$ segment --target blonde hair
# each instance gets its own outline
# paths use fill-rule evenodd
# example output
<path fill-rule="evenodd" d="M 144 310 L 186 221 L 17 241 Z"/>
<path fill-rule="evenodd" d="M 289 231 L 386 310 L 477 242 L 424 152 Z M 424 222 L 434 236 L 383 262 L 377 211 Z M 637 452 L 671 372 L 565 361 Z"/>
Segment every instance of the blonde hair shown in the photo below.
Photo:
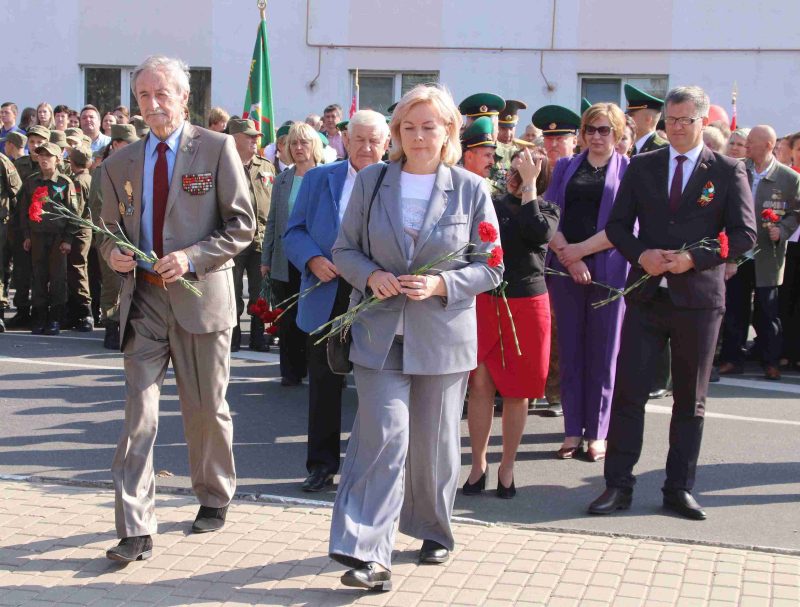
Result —
<path fill-rule="evenodd" d="M 286 137 L 286 151 L 290 165 L 295 163 L 292 153 L 292 146 L 296 140 L 308 140 L 311 144 L 311 154 L 315 164 L 320 164 L 323 159 L 323 145 L 318 133 L 309 125 L 303 122 L 292 124 Z"/>
<path fill-rule="evenodd" d="M 429 103 L 434 107 L 445 125 L 446 137 L 441 153 L 441 162 L 448 166 L 453 166 L 459 161 L 462 153 L 459 136 L 462 123 L 462 116 L 454 102 L 451 93 L 443 86 L 436 84 L 421 84 L 416 86 L 402 97 L 398 103 L 392 115 L 390 126 L 392 141 L 389 157 L 390 161 L 403 161 L 406 157 L 402 144 L 400 134 L 400 124 L 411 109 L 419 103 Z"/>
<path fill-rule="evenodd" d="M 221 122 L 227 123 L 231 117 L 226 110 L 220 107 L 212 107 L 209 112 L 207 122 L 208 126 L 212 126 L 213 124 Z"/>
<path fill-rule="evenodd" d="M 619 142 L 623 136 L 626 125 L 626 116 L 617 104 L 609 103 L 597 103 L 591 106 L 583 114 L 581 122 L 581 134 L 585 137 L 585 128 L 597 119 L 602 117 L 607 118 L 614 134 L 615 142 Z"/>

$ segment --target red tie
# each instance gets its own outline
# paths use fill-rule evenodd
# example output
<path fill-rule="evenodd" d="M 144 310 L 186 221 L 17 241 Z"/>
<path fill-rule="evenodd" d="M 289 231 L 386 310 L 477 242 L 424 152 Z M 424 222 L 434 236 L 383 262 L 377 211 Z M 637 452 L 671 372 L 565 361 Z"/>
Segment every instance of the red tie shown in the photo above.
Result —
<path fill-rule="evenodd" d="M 688 158 L 683 155 L 678 155 L 675 159 L 677 164 L 671 184 L 669 195 L 669 207 L 671 213 L 676 213 L 679 207 L 682 195 L 683 181 L 683 173 L 682 164 Z"/>
<path fill-rule="evenodd" d="M 169 190 L 168 168 L 166 154 L 168 147 L 165 142 L 159 142 L 156 149 L 158 154 L 155 166 L 153 177 L 153 248 L 156 254 L 160 259 L 163 255 L 163 231 L 165 214 Z"/>

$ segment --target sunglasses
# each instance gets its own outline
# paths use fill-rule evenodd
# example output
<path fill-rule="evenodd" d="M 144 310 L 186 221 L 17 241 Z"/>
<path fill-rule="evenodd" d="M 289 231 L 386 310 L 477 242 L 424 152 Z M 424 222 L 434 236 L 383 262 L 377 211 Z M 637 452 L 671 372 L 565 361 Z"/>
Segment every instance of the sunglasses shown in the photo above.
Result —
<path fill-rule="evenodd" d="M 598 132 L 602 136 L 608 136 L 611 132 L 611 126 L 604 126 L 596 127 L 591 125 L 587 125 L 584 130 L 586 135 L 591 136 Z"/>

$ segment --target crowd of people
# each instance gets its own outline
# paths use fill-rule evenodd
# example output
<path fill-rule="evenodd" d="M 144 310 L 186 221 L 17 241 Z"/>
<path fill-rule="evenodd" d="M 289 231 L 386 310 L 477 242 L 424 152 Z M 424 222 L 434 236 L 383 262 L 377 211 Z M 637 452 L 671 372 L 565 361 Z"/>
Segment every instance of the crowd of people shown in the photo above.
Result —
<path fill-rule="evenodd" d="M 766 379 L 780 380 L 782 368 L 800 367 L 800 133 L 780 138 L 768 124 L 732 131 L 725 122 L 709 123 L 709 98 L 699 87 L 676 87 L 663 100 L 626 84 L 627 107 L 585 100 L 580 113 L 555 104 L 539 107 L 519 139 L 516 132 L 526 103 L 487 93 L 472 94 L 457 106 L 444 86 L 418 85 L 393 106 L 389 116 L 363 108 L 344 121 L 340 105 L 280 126 L 274 143 L 261 150 L 258 125 L 214 107 L 205 130 L 187 123 L 188 72 L 181 61 L 155 55 L 136 68 L 131 83 L 143 116 L 131 116 L 124 106 L 104 114 L 91 104 L 78 112 L 44 103 L 19 118 L 15 103 L 2 103 L 2 232 L 3 297 L 11 285 L 16 313 L 7 326 L 55 336 L 64 326 L 87 332 L 102 323 L 106 347 L 124 350 L 127 391 L 125 425 L 112 468 L 117 496 L 117 531 L 121 541 L 107 555 L 122 562 L 149 557 L 155 531 L 153 455 L 161 383 L 170 360 L 176 373 L 195 492 L 202 503 L 192 530 L 201 534 L 222 528 L 235 486 L 231 418 L 225 398 L 231 352 L 242 347 L 241 317 L 250 314 L 248 347 L 257 352 L 279 347 L 281 386 L 309 385 L 306 492 L 324 491 L 342 469 L 331 528 L 330 556 L 350 568 L 341 579 L 348 586 L 389 589 L 395 528 L 422 540 L 420 563 L 443 563 L 455 545 L 450 523 L 460 469 L 460 424 L 465 398 L 473 463 L 462 493 L 480 495 L 489 485 L 488 443 L 498 395 L 502 403 L 502 460 L 496 472 L 496 496 L 515 497 L 514 464 L 530 409 L 564 417 L 564 439 L 554 457 L 605 463 L 606 491 L 588 507 L 591 514 L 607 514 L 630 507 L 648 398 L 674 398 L 663 506 L 690 519 L 707 517 L 692 495 L 708 384 L 713 376 L 742 373 L 747 356 L 760 360 Z M 320 341 L 318 329 L 358 306 L 364 307 L 346 335 L 359 404 L 343 464 L 340 453 L 342 391 L 347 381 L 331 362 L 333 340 Z M 49 213 L 59 206 L 125 236 L 158 261 L 139 260 L 116 240 Z M 299 300 L 277 320 L 253 304 L 264 299 L 267 309 L 294 297 Z M 199 297 L 178 284 L 185 276 L 199 291 Z M 750 324 L 756 329 L 756 344 L 747 351 Z"/>

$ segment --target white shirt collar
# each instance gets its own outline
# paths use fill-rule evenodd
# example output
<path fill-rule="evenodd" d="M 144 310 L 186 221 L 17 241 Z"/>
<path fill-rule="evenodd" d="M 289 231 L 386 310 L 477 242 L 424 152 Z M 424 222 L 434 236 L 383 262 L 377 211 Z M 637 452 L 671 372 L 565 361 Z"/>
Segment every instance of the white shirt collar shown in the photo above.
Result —
<path fill-rule="evenodd" d="M 690 165 L 693 166 L 696 164 L 700 154 L 705 144 L 701 141 L 696 147 L 688 151 L 682 155 L 686 157 Z M 671 165 L 677 156 L 682 154 L 676 150 L 670 145 L 669 149 L 670 159 L 670 163 Z"/>
<path fill-rule="evenodd" d="M 350 179 L 355 179 L 357 175 L 357 172 L 350 161 L 349 159 L 348 162 L 348 173 L 347 178 Z"/>
<path fill-rule="evenodd" d="M 772 169 L 776 161 L 776 160 L 773 154 L 766 168 L 761 172 L 757 172 L 755 168 L 755 163 L 753 163 L 753 174 L 755 178 L 761 179 L 765 177 Z"/>
<path fill-rule="evenodd" d="M 655 131 L 648 133 L 644 136 L 637 140 L 635 144 L 635 149 L 637 153 L 640 153 L 647 141 L 653 135 Z"/>

